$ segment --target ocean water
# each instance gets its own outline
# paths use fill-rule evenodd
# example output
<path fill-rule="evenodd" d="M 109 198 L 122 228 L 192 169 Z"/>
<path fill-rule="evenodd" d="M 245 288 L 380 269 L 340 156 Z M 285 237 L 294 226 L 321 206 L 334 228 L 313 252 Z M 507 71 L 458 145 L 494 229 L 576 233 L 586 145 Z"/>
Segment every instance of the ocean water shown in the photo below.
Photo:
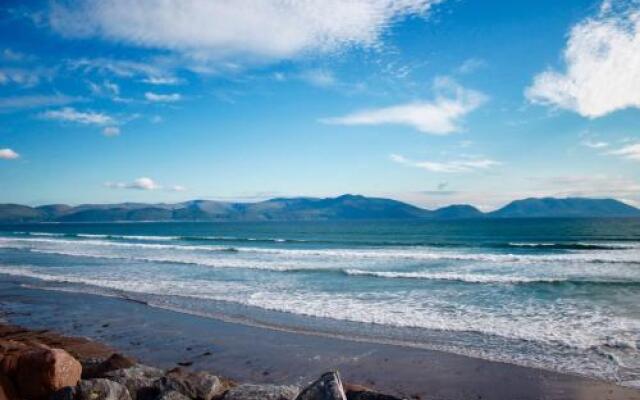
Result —
<path fill-rule="evenodd" d="M 151 306 L 278 329 L 435 349 L 499 361 L 589 376 L 640 387 L 640 219 L 530 219 L 526 220 L 335 222 L 48 224 L 0 226 L 0 276 L 23 279 L 26 284 L 52 290 L 80 291 L 145 301 Z"/>

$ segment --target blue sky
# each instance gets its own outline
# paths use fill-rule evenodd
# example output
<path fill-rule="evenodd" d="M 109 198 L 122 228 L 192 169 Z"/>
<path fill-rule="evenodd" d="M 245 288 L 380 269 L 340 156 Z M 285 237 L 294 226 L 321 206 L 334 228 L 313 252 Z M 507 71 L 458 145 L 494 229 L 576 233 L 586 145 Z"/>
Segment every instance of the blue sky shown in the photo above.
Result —
<path fill-rule="evenodd" d="M 571 1 L 373 0 L 239 1 L 170 0 L 160 3 L 148 0 L 55 0 L 51 1 L 4 1 L 0 9 L 0 201 L 30 204 L 138 201 L 171 202 L 198 198 L 250 201 L 283 196 L 331 196 L 347 192 L 395 198 L 430 208 L 453 203 L 470 203 L 488 210 L 514 199 L 533 196 L 615 197 L 640 206 L 640 3 L 633 1 Z"/>

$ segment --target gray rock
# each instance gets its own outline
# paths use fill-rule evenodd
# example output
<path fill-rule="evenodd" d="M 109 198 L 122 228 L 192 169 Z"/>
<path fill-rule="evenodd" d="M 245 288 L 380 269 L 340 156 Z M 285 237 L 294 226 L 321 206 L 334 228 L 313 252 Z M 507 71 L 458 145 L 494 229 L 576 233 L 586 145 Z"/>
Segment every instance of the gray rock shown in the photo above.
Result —
<path fill-rule="evenodd" d="M 155 400 L 190 400 L 189 398 L 179 392 L 175 391 L 169 391 L 164 393 L 163 393 Z"/>
<path fill-rule="evenodd" d="M 224 395 L 223 400 L 294 400 L 299 392 L 298 388 L 294 386 L 266 385 L 244 384 L 232 388 Z"/>
<path fill-rule="evenodd" d="M 130 394 L 125 386 L 116 382 L 105 379 L 93 379 L 89 380 L 81 380 L 78 386 L 77 395 L 78 400 L 131 400 Z"/>
<path fill-rule="evenodd" d="M 153 382 L 163 376 L 163 371 L 159 369 L 143 365 L 137 365 L 133 367 L 111 371 L 104 374 L 106 378 L 114 381 L 126 386 L 133 400 L 151 400 L 156 398 L 160 392 L 154 387 Z"/>
<path fill-rule="evenodd" d="M 77 397 L 76 396 L 77 387 L 65 387 L 53 393 L 49 398 L 49 400 L 73 400 Z"/>
<path fill-rule="evenodd" d="M 339 373 L 336 371 L 334 372 L 330 372 L 324 373 L 321 377 L 306 388 L 296 397 L 296 400 L 346 400 L 346 396 L 343 387 Z"/>
<path fill-rule="evenodd" d="M 372 391 L 351 391 L 347 392 L 347 399 L 350 400 L 402 400 L 396 397 Z"/>
<path fill-rule="evenodd" d="M 154 382 L 153 387 L 161 393 L 172 391 L 176 391 L 192 399 L 201 400 L 210 400 L 215 396 L 222 394 L 226 388 L 217 376 L 204 372 L 187 372 L 181 369 L 176 369 L 169 372 L 164 376 Z"/>

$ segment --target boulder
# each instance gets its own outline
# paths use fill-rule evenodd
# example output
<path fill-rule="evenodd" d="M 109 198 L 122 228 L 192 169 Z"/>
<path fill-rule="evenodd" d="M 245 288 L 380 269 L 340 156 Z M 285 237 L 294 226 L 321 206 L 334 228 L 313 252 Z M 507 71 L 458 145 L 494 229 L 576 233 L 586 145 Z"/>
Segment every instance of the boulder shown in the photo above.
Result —
<path fill-rule="evenodd" d="M 81 365 L 78 361 L 65 351 L 61 349 L 35 349 L 23 353 L 18 357 L 17 369 L 15 377 L 19 393 L 23 398 L 30 399 L 35 399 L 47 397 L 53 393 L 65 387 L 76 386 L 81 376 L 82 369 Z"/>
<path fill-rule="evenodd" d="M 77 387 L 65 387 L 55 392 L 50 396 L 48 400 L 74 400 L 76 399 Z"/>
<path fill-rule="evenodd" d="M 164 377 L 154 381 L 154 388 L 158 389 L 160 393 L 172 391 L 176 391 L 190 398 L 197 400 L 210 400 L 215 396 L 222 394 L 226 388 L 217 376 L 204 372 L 188 372 L 178 368 L 168 372 Z"/>
<path fill-rule="evenodd" d="M 140 400 L 155 399 L 160 392 L 153 387 L 154 381 L 163 376 L 163 371 L 159 369 L 143 365 L 137 365 L 132 367 L 111 371 L 104 374 L 104 377 L 124 385 L 128 390 L 130 395 L 133 400 Z"/>
<path fill-rule="evenodd" d="M 163 393 L 155 400 L 190 400 L 189 398 L 179 392 L 175 391 L 169 391 L 164 393 Z"/>
<path fill-rule="evenodd" d="M 136 362 L 132 359 L 117 353 L 115 353 L 105 360 L 101 360 L 97 362 L 94 360 L 88 360 L 83 366 L 83 379 L 91 379 L 104 377 L 104 374 L 116 370 L 129 368 L 135 366 Z"/>
<path fill-rule="evenodd" d="M 392 396 L 376 392 L 374 391 L 366 390 L 364 391 L 347 391 L 346 395 L 348 400 L 402 400 L 398 398 L 393 396 Z"/>
<path fill-rule="evenodd" d="M 126 387 L 119 383 L 110 380 L 98 378 L 100 379 L 81 380 L 78 386 L 77 395 L 77 400 L 131 400 L 131 397 Z"/>
<path fill-rule="evenodd" d="M 232 388 L 224 395 L 223 400 L 294 400 L 299 393 L 299 389 L 294 386 L 268 385 L 243 384 Z"/>
<path fill-rule="evenodd" d="M 0 400 L 13 400 L 18 398 L 15 387 L 14 386 L 7 376 L 0 373 Z"/>
<path fill-rule="evenodd" d="M 330 372 L 324 373 L 321 377 L 306 388 L 296 397 L 296 400 L 346 400 L 346 396 L 344 391 L 339 373 L 336 371 L 334 372 Z"/>

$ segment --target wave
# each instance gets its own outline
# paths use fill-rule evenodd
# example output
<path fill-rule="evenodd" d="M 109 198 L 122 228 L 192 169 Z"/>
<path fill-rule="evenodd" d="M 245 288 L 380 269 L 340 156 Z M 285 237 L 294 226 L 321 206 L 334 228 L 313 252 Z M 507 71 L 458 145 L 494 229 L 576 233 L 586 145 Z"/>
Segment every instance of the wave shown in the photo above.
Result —
<path fill-rule="evenodd" d="M 579 263 L 602 264 L 640 264 L 640 255 L 637 249 L 618 251 L 604 250 L 597 252 L 576 252 L 557 254 L 525 254 L 474 252 L 467 251 L 453 252 L 434 249 L 413 247 L 405 248 L 357 249 L 292 249 L 249 247 L 236 247 L 205 245 L 183 245 L 177 244 L 121 242 L 104 240 L 88 239 L 82 241 L 45 238 L 0 238 L 0 247 L 34 248 L 32 243 L 42 243 L 55 246 L 62 245 L 72 245 L 75 250 L 84 245 L 105 248 L 111 247 L 144 250 L 155 250 L 178 251 L 182 253 L 205 253 L 218 252 L 269 256 L 275 259 L 300 259 L 304 260 L 315 259 L 326 262 L 349 261 L 385 260 L 394 261 L 462 261 L 503 264 L 508 263 L 526 264 L 545 263 Z M 96 256 L 95 252 L 86 255 Z"/>
<path fill-rule="evenodd" d="M 623 244 L 611 244 L 589 243 L 573 243 L 569 242 L 565 243 L 561 242 L 555 243 L 519 243 L 509 242 L 506 247 L 508 247 L 542 249 L 575 250 L 627 250 L 640 248 L 638 246 Z"/>
<path fill-rule="evenodd" d="M 640 285 L 640 280 L 618 279 L 607 279 L 568 277 L 531 277 L 507 275 L 458 273 L 452 272 L 439 272 L 435 273 L 429 272 L 376 271 L 353 269 L 343 269 L 343 273 L 349 276 L 363 276 L 392 279 L 417 279 L 432 280 L 455 281 L 467 283 L 498 284 L 584 284 L 607 285 L 616 285 L 631 286 Z"/>

